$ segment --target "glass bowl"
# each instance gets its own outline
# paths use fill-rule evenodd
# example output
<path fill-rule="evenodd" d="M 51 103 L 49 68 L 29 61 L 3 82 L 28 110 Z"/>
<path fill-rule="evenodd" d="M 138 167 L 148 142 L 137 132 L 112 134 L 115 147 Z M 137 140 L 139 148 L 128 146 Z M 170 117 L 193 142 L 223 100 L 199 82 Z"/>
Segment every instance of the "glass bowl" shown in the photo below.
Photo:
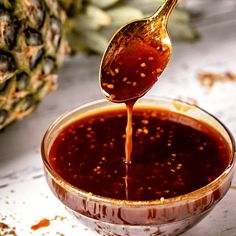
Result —
<path fill-rule="evenodd" d="M 59 118 L 50 126 L 45 135 L 42 142 L 42 156 L 46 178 L 49 186 L 55 195 L 78 220 L 91 229 L 102 235 L 107 236 L 111 235 L 120 236 L 126 235 L 133 236 L 177 235 L 184 232 L 193 226 L 205 217 L 224 196 L 230 187 L 233 176 L 233 168 L 235 161 L 235 145 L 233 137 L 224 125 L 214 117 L 205 111 L 194 105 L 177 100 L 153 97 L 139 99 L 136 106 L 143 105 L 154 106 L 158 108 L 162 108 L 179 113 L 206 123 L 211 126 L 216 130 L 224 137 L 230 148 L 231 153 L 230 162 L 224 172 L 216 179 L 207 185 L 190 193 L 176 197 L 162 200 L 146 201 L 132 201 L 112 199 L 94 195 L 73 186 L 58 175 L 51 167 L 49 161 L 49 151 L 55 139 L 64 127 L 74 121 L 78 115 L 89 113 L 98 109 L 100 109 L 123 106 L 123 104 L 117 104 L 102 100 L 96 101 L 79 107 L 63 115 Z"/>

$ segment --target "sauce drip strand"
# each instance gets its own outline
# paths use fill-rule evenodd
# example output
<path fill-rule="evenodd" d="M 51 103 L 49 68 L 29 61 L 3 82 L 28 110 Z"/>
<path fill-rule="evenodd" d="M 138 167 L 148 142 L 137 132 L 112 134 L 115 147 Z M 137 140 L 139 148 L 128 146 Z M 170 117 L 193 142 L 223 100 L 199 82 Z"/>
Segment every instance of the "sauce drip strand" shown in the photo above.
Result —
<path fill-rule="evenodd" d="M 71 184 L 83 190 L 100 196 L 123 200 L 135 200 L 139 201 L 148 200 L 153 200 L 174 197 L 191 192 L 208 184 L 218 177 L 226 168 L 229 163 L 231 153 L 228 145 L 224 138 L 216 131 L 208 125 L 199 121 L 177 113 L 170 111 L 147 106 L 137 106 L 133 111 L 133 143 L 132 164 L 128 165 L 124 162 L 125 156 L 125 127 L 127 119 L 126 108 L 106 109 L 102 109 L 81 117 L 66 126 L 59 134 L 52 145 L 49 155 L 50 166 L 64 179 Z"/>
<path fill-rule="evenodd" d="M 120 45 L 117 54 L 109 64 L 104 64 L 102 70 L 102 77 L 101 88 L 109 99 L 114 102 L 120 102 L 125 101 L 127 108 L 128 119 L 127 122 L 127 135 L 125 147 L 126 153 L 126 163 L 131 164 L 132 140 L 132 113 L 133 107 L 137 99 L 145 94 L 153 85 L 157 80 L 159 76 L 163 71 L 170 57 L 170 51 L 168 47 L 153 41 L 144 41 L 139 38 L 134 38 L 126 45 Z"/>
<path fill-rule="evenodd" d="M 153 16 L 139 20 L 134 21 L 126 25 L 116 32 L 104 54 L 101 65 L 100 72 L 100 85 L 103 93 L 111 102 L 122 102 L 126 103 L 128 115 L 127 128 L 127 137 L 125 149 L 126 149 L 126 163 L 131 165 L 132 139 L 132 123 L 130 122 L 132 119 L 132 109 L 136 100 L 144 95 L 152 87 L 167 65 L 169 61 L 172 49 L 170 40 L 167 31 L 167 22 L 172 11 L 178 0 L 166 0 L 159 9 L 155 12 Z"/>
<path fill-rule="evenodd" d="M 132 120 L 133 114 L 133 108 L 136 101 L 134 100 L 130 102 L 127 102 L 126 104 L 127 112 L 127 116 L 126 133 L 125 150 L 125 154 L 126 158 L 125 160 L 126 164 L 131 164 L 131 156 L 133 144 L 132 142 L 133 130 Z"/>

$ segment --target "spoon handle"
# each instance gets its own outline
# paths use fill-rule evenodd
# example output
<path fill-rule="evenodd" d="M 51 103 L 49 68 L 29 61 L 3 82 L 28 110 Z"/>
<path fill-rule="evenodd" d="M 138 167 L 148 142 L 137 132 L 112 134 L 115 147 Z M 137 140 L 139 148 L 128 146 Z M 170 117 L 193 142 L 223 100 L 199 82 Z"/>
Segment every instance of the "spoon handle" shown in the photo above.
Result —
<path fill-rule="evenodd" d="M 161 21 L 163 26 L 166 26 L 168 21 L 168 19 L 172 11 L 176 4 L 177 4 L 178 0 L 165 0 L 164 2 L 153 15 L 152 18 L 154 20 Z"/>

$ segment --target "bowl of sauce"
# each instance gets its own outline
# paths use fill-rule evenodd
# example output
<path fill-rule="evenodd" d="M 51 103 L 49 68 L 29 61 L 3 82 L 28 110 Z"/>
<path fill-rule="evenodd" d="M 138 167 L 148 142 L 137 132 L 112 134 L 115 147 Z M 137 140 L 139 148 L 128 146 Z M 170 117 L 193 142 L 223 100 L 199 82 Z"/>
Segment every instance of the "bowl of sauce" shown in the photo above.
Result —
<path fill-rule="evenodd" d="M 131 161 L 127 165 L 125 149 L 127 112 L 125 105 L 121 103 L 114 103 L 104 100 L 96 101 L 79 107 L 61 116 L 49 127 L 42 141 L 42 157 L 47 181 L 53 193 L 66 207 L 69 211 L 88 227 L 102 235 L 131 235 L 147 236 L 152 235 L 178 235 L 189 229 L 205 217 L 224 196 L 227 192 L 231 184 L 235 159 L 235 145 L 233 137 L 225 126 L 215 117 L 198 107 L 178 100 L 152 97 L 146 97 L 138 100 L 134 105 L 132 123 L 133 127 Z"/>

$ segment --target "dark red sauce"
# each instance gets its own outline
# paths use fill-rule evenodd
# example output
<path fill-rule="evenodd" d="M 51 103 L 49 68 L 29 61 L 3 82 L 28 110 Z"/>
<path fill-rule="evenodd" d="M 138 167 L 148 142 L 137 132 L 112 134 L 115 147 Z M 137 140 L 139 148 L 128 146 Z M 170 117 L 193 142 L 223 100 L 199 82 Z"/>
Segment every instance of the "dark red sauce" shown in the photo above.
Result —
<path fill-rule="evenodd" d="M 168 44 L 166 45 L 157 37 L 151 37 L 150 34 L 147 38 L 148 32 L 144 26 L 142 34 L 146 36 L 143 38 L 135 34 L 136 28 L 135 24 L 131 24 L 131 26 L 122 33 L 124 38 L 130 40 L 122 40 L 122 37 L 116 35 L 112 42 L 109 49 L 105 54 L 103 63 L 101 67 L 100 76 L 101 77 L 100 82 L 101 88 L 103 92 L 107 97 L 107 98 L 113 102 L 126 102 L 127 110 L 128 115 L 126 133 L 127 136 L 125 145 L 126 159 L 126 164 L 131 164 L 132 142 L 132 108 L 138 98 L 144 95 L 153 85 L 156 82 L 166 66 L 169 60 L 171 50 Z"/>
<path fill-rule="evenodd" d="M 222 136 L 207 124 L 198 121 L 179 114 L 164 110 L 148 107 L 136 107 L 133 112 L 133 139 L 132 164 L 128 165 L 125 164 L 125 129 L 127 118 L 126 109 L 108 110 L 102 110 L 85 117 L 80 118 L 67 126 L 58 136 L 52 145 L 49 156 L 50 165 L 61 177 L 71 184 L 83 190 L 100 196 L 118 199 L 141 200 L 151 200 L 174 197 L 193 191 L 208 184 L 220 175 L 228 165 L 230 157 L 230 150 L 228 145 Z"/>
<path fill-rule="evenodd" d="M 127 45 L 118 45 L 116 51 L 111 55 L 106 56 L 113 59 L 107 59 L 108 62 L 102 66 L 101 71 L 101 87 L 103 91 L 110 100 L 114 102 L 120 102 L 129 100 L 132 98 L 138 98 L 144 95 L 153 85 L 157 80 L 159 76 L 163 71 L 167 64 L 169 60 L 170 54 L 170 50 L 167 46 L 160 44 L 160 42 L 150 38 L 150 42 L 137 37 L 135 37 L 129 41 Z"/>
<path fill-rule="evenodd" d="M 41 220 L 36 224 L 31 226 L 32 231 L 33 230 L 36 230 L 47 227 L 50 225 L 50 220 L 45 218 Z"/>

